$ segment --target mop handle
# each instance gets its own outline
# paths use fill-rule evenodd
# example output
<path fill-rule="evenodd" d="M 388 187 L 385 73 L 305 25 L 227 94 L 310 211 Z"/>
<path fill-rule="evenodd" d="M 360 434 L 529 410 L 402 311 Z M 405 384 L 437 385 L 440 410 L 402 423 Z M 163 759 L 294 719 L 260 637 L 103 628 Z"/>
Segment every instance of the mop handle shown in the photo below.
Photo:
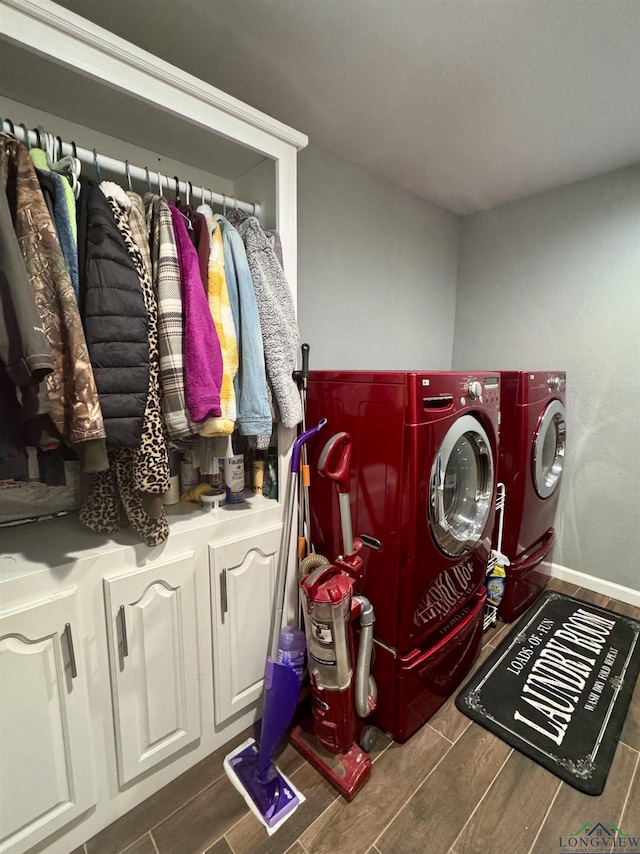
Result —
<path fill-rule="evenodd" d="M 292 450 L 290 471 L 297 474 L 300 470 L 300 463 L 302 446 L 311 438 L 319 432 L 327 423 L 327 419 L 322 417 L 316 426 L 303 432 L 294 440 Z"/>
<path fill-rule="evenodd" d="M 327 423 L 326 418 L 322 418 L 315 427 L 304 432 L 294 440 L 292 451 L 291 463 L 285 495 L 285 501 L 278 559 L 278 567 L 274 595 L 274 610 L 269 640 L 269 657 L 273 660 L 277 658 L 278 642 L 284 608 L 285 586 L 287 571 L 287 561 L 289 553 L 290 535 L 294 512 L 296 482 L 300 468 L 300 458 L 301 448 L 309 439 L 320 431 Z"/>

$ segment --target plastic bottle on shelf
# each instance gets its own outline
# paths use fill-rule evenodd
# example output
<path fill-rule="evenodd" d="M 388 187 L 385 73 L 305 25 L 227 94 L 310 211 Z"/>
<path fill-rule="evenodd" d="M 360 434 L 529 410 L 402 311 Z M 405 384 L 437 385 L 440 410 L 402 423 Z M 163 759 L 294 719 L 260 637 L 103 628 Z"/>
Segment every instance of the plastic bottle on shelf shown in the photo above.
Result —
<path fill-rule="evenodd" d="M 278 496 L 277 469 L 277 453 L 275 448 L 270 447 L 268 451 L 263 490 L 263 495 L 267 498 L 277 500 Z"/>
<path fill-rule="evenodd" d="M 180 470 L 180 454 L 176 451 L 172 451 L 169 455 L 170 475 L 168 492 L 163 494 L 162 499 L 164 505 L 172 505 L 180 502 L 180 478 L 179 474 Z"/>
<path fill-rule="evenodd" d="M 199 469 L 189 460 L 182 458 L 180 465 L 180 490 L 181 494 L 186 493 L 198 485 L 200 479 L 199 476 Z"/>
<path fill-rule="evenodd" d="M 241 437 L 235 432 L 232 438 L 233 452 L 233 456 L 226 458 L 224 464 L 224 478 L 226 494 L 226 504 L 232 504 L 242 503 L 245 499 L 244 490 L 245 486 L 244 467 L 244 449 Z"/>
<path fill-rule="evenodd" d="M 263 491 L 267 454 L 266 450 L 255 450 L 253 455 L 252 474 L 252 492 L 256 495 L 262 495 Z"/>
<path fill-rule="evenodd" d="M 211 470 L 203 477 L 210 486 L 216 489 L 222 489 L 223 493 L 225 491 L 224 476 L 224 459 L 215 458 L 212 463 Z"/>
<path fill-rule="evenodd" d="M 301 686 L 304 673 L 306 646 L 305 632 L 293 626 L 284 626 L 280 632 L 278 646 L 278 656 L 277 660 L 286 664 L 296 672 Z"/>

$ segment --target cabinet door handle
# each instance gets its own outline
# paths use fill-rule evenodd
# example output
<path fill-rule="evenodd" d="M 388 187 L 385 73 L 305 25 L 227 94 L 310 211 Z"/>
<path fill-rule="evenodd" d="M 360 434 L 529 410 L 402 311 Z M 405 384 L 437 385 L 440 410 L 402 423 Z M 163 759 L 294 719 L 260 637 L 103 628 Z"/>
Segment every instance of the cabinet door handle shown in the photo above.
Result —
<path fill-rule="evenodd" d="M 228 609 L 227 586 L 227 578 L 226 569 L 223 569 L 221 573 L 220 583 L 221 585 L 221 609 L 223 615 L 227 613 Z"/>
<path fill-rule="evenodd" d="M 66 637 L 72 678 L 77 678 L 77 668 L 74 649 L 71 626 L 68 622 L 65 626 L 64 633 Z"/>
<path fill-rule="evenodd" d="M 125 606 L 121 605 L 119 609 L 119 616 L 121 629 L 122 649 L 122 653 L 123 657 L 127 657 L 129 653 L 128 646 L 127 632 L 126 625 Z"/>

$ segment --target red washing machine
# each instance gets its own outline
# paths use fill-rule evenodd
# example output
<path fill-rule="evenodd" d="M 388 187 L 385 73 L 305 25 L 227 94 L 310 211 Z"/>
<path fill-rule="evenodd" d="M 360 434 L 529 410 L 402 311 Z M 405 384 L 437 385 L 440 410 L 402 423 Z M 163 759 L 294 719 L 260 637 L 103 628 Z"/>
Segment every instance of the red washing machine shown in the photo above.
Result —
<path fill-rule="evenodd" d="M 458 686 L 479 654 L 486 598 L 485 580 L 494 523 L 499 397 L 499 376 L 456 372 L 383 372 L 311 371 L 308 378 L 307 405 L 308 424 L 326 416 L 328 424 L 309 452 L 312 473 L 327 436 L 346 430 L 352 438 L 350 503 L 354 534 L 368 534 L 382 541 L 382 551 L 363 550 L 364 574 L 358 590 L 371 601 L 375 611 L 373 673 L 378 686 L 378 706 L 372 720 L 400 743 L 410 737 L 444 702 Z M 342 550 L 339 508 L 333 482 L 312 474 L 310 489 L 313 544 L 317 552 L 333 559 Z"/>
<path fill-rule="evenodd" d="M 506 486 L 501 552 L 511 561 L 506 570 L 504 594 L 499 611 L 501 618 L 510 623 L 525 611 L 540 594 L 550 579 L 543 561 L 550 559 L 555 537 L 554 522 L 558 503 L 565 451 L 565 398 L 566 374 L 562 372 L 501 371 L 501 426 L 497 480 Z"/>

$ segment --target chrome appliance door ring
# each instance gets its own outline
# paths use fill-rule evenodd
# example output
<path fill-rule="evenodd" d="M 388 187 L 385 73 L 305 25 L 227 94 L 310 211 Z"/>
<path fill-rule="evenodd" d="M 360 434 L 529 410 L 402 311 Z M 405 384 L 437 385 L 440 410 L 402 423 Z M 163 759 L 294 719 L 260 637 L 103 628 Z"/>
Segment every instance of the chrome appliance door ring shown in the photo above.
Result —
<path fill-rule="evenodd" d="M 489 438 L 481 424 L 473 415 L 464 415 L 456 420 L 447 433 L 433 462 L 431 473 L 428 514 L 430 527 L 438 546 L 445 554 L 456 556 L 471 549 L 482 535 L 491 509 L 494 483 L 494 464 Z M 454 481 L 452 497 L 447 508 L 447 475 Z M 469 450 L 473 456 L 473 463 L 469 469 Z M 464 482 L 466 461 L 469 478 Z M 461 479 L 461 483 L 456 483 L 456 473 Z M 454 460 L 454 452 L 459 458 Z"/>
<path fill-rule="evenodd" d="M 553 400 L 546 408 L 539 422 L 533 446 L 533 464 L 534 486 L 539 497 L 545 499 L 553 493 L 559 484 L 564 464 L 566 432 L 565 409 L 562 403 L 558 400 Z M 547 440 L 550 435 L 555 437 L 552 462 L 548 462 L 548 454 L 544 453 Z M 553 434 L 548 433 L 553 429 Z"/>

